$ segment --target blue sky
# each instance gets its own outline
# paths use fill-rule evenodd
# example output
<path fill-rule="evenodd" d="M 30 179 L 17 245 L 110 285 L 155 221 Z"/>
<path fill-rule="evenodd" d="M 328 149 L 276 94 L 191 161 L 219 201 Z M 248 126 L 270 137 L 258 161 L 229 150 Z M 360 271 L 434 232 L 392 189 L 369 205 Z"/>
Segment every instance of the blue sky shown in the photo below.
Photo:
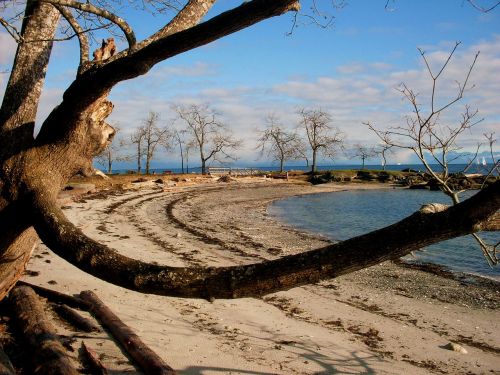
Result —
<path fill-rule="evenodd" d="M 124 137 L 145 118 L 150 110 L 159 111 L 166 124 L 175 116 L 169 107 L 174 103 L 209 103 L 220 112 L 224 121 L 245 143 L 239 154 L 241 163 L 264 164 L 255 150 L 256 129 L 263 128 L 266 114 L 273 113 L 292 129 L 297 123 L 297 107 L 319 107 L 332 113 L 333 123 L 344 132 L 348 143 L 376 144 L 377 140 L 361 123 L 369 121 L 381 126 L 398 125 L 409 109 L 395 89 L 402 81 L 413 87 L 425 98 L 431 86 L 416 47 L 420 47 L 428 51 L 429 61 L 437 66 L 456 41 L 462 42 L 448 73 L 438 87 L 443 98 L 453 96 L 454 80 L 462 77 L 477 50 L 482 51 L 471 79 L 475 86 L 464 102 L 478 108 L 484 120 L 472 133 L 465 136 L 462 143 L 469 150 L 482 138 L 482 132 L 500 130 L 500 106 L 497 99 L 500 89 L 500 7 L 487 14 L 480 13 L 463 0 L 416 1 L 400 0 L 389 3 L 390 11 L 384 8 L 386 2 L 382 0 L 350 0 L 342 10 L 332 9 L 328 0 L 318 0 L 325 10 L 335 15 L 334 26 L 327 29 L 301 24 L 288 36 L 292 23 L 292 15 L 276 17 L 198 49 L 175 57 L 158 65 L 148 75 L 117 86 L 110 96 L 116 107 L 109 122 L 119 124 Z M 77 42 L 58 43 L 54 52 L 38 117 L 39 123 L 57 103 L 74 75 L 77 61 Z M 134 27 L 139 40 L 155 30 L 164 20 L 158 16 L 151 18 L 139 13 L 128 11 L 122 15 Z M 0 33 L 0 64 L 4 69 L 13 57 L 14 47 L 5 34 Z M 175 166 L 179 156 L 162 152 L 155 166 Z M 233 1 L 219 0 L 208 18 L 238 3 Z M 392 162 L 406 162 L 414 160 L 407 152 L 400 152 L 390 157 Z M 445 119 L 451 121 L 464 106 L 460 103 Z M 0 87 L 4 87 L 7 75 L 1 74 Z M 340 156 L 336 163 L 354 162 Z M 306 13 L 309 5 L 306 0 L 301 5 Z M 477 0 L 486 6 L 494 1 Z"/>

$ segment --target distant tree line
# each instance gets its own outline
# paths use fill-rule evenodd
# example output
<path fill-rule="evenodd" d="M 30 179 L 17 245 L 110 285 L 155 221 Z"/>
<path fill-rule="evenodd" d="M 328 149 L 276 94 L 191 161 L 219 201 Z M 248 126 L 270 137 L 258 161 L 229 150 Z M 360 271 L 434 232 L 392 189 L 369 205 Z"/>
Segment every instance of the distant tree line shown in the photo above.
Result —
<path fill-rule="evenodd" d="M 214 162 L 222 163 L 237 160 L 237 150 L 241 148 L 244 140 L 236 138 L 231 130 L 222 119 L 222 115 L 208 104 L 192 104 L 188 105 L 172 105 L 172 111 L 176 117 L 168 121 L 162 120 L 158 112 L 151 111 L 138 127 L 133 129 L 128 138 L 124 137 L 121 130 L 117 126 L 117 134 L 110 145 L 96 157 L 96 161 L 107 169 L 110 174 L 115 162 L 136 160 L 136 172 L 149 174 L 151 170 L 151 163 L 160 149 L 172 153 L 179 153 L 182 173 L 189 172 L 189 160 L 195 153 L 203 174 L 207 173 L 208 166 Z M 342 152 L 349 157 L 361 159 L 363 169 L 365 159 L 386 154 L 374 146 L 362 146 L 358 144 L 347 148 L 344 134 L 335 126 L 330 113 L 319 108 L 313 109 L 301 108 L 297 110 L 298 120 L 296 124 L 285 125 L 275 114 L 271 113 L 263 120 L 263 127 L 256 130 L 256 144 L 255 149 L 259 151 L 259 157 L 279 163 L 279 171 L 284 172 L 285 163 L 294 160 L 303 160 L 312 172 L 316 172 L 319 158 L 334 160 Z"/>

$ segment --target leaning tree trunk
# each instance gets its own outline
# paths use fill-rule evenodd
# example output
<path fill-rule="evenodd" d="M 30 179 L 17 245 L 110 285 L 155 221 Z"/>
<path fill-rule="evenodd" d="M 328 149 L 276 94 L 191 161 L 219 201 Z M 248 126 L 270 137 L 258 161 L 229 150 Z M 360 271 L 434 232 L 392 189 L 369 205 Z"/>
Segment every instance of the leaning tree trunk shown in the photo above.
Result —
<path fill-rule="evenodd" d="M 23 203 L 12 203 L 22 194 L 20 190 L 22 185 L 17 184 L 21 176 L 14 176 L 14 169 L 25 164 L 23 151 L 33 146 L 33 132 L 38 105 L 52 48 L 52 42 L 60 16 L 59 12 L 51 5 L 29 1 L 26 8 L 26 17 L 22 26 L 22 32 L 25 40 L 18 44 L 15 60 L 0 111 L 0 161 L 1 165 L 0 174 L 0 226 L 2 233 L 0 240 L 0 300 L 10 290 L 21 275 L 30 256 L 32 251 L 38 242 L 38 237 L 25 216 Z M 37 43 L 32 40 L 43 40 Z"/>
<path fill-rule="evenodd" d="M 107 145 L 110 136 L 115 131 L 103 121 L 111 113 L 112 104 L 106 100 L 108 90 L 85 104 L 73 103 L 69 106 L 81 106 L 77 112 L 69 113 L 62 104 L 54 110 L 42 126 L 37 139 L 32 138 L 37 109 L 52 48 L 52 42 L 60 17 L 59 12 L 51 5 L 29 0 L 23 26 L 23 42 L 18 45 L 16 57 L 0 111 L 0 190 L 0 225 L 2 232 L 0 243 L 0 301 L 21 276 L 34 248 L 38 242 L 38 237 L 32 227 L 31 206 L 30 201 L 34 195 L 41 194 L 55 201 L 58 193 L 70 177 L 77 173 L 89 174 L 93 173 L 92 158 Z M 65 125 L 73 131 L 65 133 L 61 130 L 61 125 Z"/>

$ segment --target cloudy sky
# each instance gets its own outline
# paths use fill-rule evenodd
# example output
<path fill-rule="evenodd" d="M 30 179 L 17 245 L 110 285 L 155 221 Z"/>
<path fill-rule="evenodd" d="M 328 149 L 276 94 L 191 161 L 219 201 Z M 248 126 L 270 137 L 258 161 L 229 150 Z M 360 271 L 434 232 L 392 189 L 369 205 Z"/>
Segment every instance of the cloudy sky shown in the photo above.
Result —
<path fill-rule="evenodd" d="M 466 103 L 479 111 L 479 116 L 485 119 L 461 139 L 464 148 L 471 151 L 485 132 L 500 131 L 500 108 L 498 96 L 500 92 L 500 7 L 486 14 L 476 11 L 466 0 L 397 0 L 386 4 L 385 0 L 350 0 L 342 10 L 332 9 L 330 1 L 320 0 L 324 11 L 335 16 L 332 27 L 324 29 L 307 23 L 307 18 L 299 18 L 298 25 L 289 36 L 293 18 L 287 15 L 272 19 L 198 49 L 173 58 L 158 65 L 147 75 L 118 85 L 110 95 L 115 107 L 109 122 L 120 126 L 124 138 L 152 111 L 160 112 L 163 125 L 171 124 L 175 116 L 171 109 L 171 104 L 208 103 L 220 112 L 221 118 L 244 143 L 237 164 L 266 164 L 255 149 L 257 130 L 264 128 L 266 115 L 273 113 L 292 130 L 298 123 L 297 108 L 320 108 L 331 113 L 334 125 L 345 133 L 347 144 L 377 145 L 377 139 L 362 123 L 370 122 L 382 128 L 401 125 L 411 109 L 396 89 L 402 82 L 417 91 L 423 110 L 427 105 L 432 83 L 417 48 L 423 49 L 433 69 L 438 69 L 457 41 L 461 43 L 450 65 L 437 83 L 437 96 L 442 103 L 456 95 L 457 82 L 462 81 L 476 53 L 480 51 L 465 98 L 442 116 L 442 122 L 454 125 Z M 54 51 L 37 119 L 39 125 L 59 100 L 74 76 L 78 57 L 77 41 L 57 43 Z M 123 15 L 135 29 L 139 39 L 147 36 L 164 21 L 160 16 L 148 17 L 143 14 L 128 12 Z M 16 47 L 4 32 L 0 31 L 0 70 L 9 69 Z M 179 158 L 175 153 L 162 153 L 157 159 L 155 167 L 175 167 Z M 410 162 L 415 159 L 407 152 L 398 152 L 390 156 L 390 162 Z M 209 17 L 235 5 L 235 1 L 219 0 Z M 0 73 L 0 96 L 9 75 Z M 340 155 L 335 163 L 357 163 Z M 477 0 L 479 4 L 487 6 L 495 1 Z M 303 10 L 308 13 L 309 1 L 303 1 Z"/>

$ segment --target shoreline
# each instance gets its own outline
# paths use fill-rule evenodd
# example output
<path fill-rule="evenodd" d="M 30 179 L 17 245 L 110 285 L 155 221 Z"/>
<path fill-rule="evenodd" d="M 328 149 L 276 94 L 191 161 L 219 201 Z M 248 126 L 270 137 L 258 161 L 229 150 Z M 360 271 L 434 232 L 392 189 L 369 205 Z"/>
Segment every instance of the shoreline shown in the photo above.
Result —
<path fill-rule="evenodd" d="M 450 265 L 436 263 L 418 258 L 410 259 L 407 257 L 398 259 L 397 263 L 401 266 L 417 269 L 435 274 L 443 277 L 454 278 L 463 282 L 470 282 L 479 283 L 483 281 L 488 282 L 497 287 L 500 287 L 500 276 L 487 274 L 475 273 L 472 271 L 454 270 Z M 306 231 L 312 235 L 323 238 L 332 243 L 341 241 L 319 231 L 313 229 L 303 228 L 287 220 L 287 215 L 274 214 L 276 220 L 288 225 L 291 230 Z M 304 195 L 320 195 L 329 194 L 333 192 L 345 192 L 355 190 L 361 190 L 356 187 L 353 189 L 351 184 L 348 189 L 319 192 L 307 192 L 293 196 L 289 196 L 278 198 L 274 201 L 269 203 L 270 207 L 275 201 L 297 197 Z M 395 185 L 390 185 L 382 183 L 375 183 L 374 185 L 362 190 L 386 190 L 390 189 L 407 190 L 408 188 Z"/>
<path fill-rule="evenodd" d="M 71 294 L 86 289 L 92 289 L 163 358 L 181 374 L 227 373 L 244 374 L 304 374 L 340 372 L 411 373 L 487 373 L 500 367 L 500 340 L 498 336 L 500 299 L 498 287 L 468 284 L 389 262 L 330 280 L 269 295 L 259 299 L 217 300 L 213 302 L 145 295 L 125 290 L 93 278 L 63 261 L 42 245 L 36 251 L 28 268 L 37 275 L 23 277 L 26 281 Z M 138 259 L 176 266 L 219 266 L 257 262 L 324 245 L 327 241 L 309 233 L 293 229 L 269 216 L 265 207 L 273 200 L 298 194 L 345 190 L 350 185 L 307 185 L 242 179 L 226 183 L 189 181 L 172 186 L 144 182 L 136 185 L 137 190 L 117 190 L 86 195 L 74 200 L 65 199 L 63 208 L 68 217 L 88 235 L 127 255 Z M 101 337 L 89 342 L 104 353 L 108 367 L 119 372 L 135 371 L 108 339 Z M 457 353 L 443 348 L 449 341 L 462 345 L 469 354 Z M 357 188 L 374 188 L 380 184 L 355 184 Z"/>

